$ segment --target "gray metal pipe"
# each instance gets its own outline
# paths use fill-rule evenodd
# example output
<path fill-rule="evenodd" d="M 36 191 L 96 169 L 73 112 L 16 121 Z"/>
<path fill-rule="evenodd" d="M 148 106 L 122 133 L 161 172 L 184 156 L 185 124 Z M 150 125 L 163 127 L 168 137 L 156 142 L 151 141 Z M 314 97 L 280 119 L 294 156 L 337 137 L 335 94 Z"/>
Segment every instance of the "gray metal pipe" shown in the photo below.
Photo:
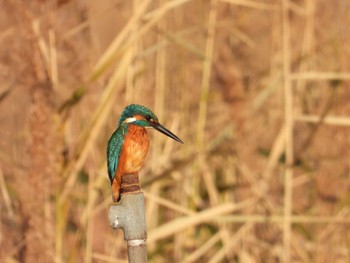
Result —
<path fill-rule="evenodd" d="M 147 262 L 147 251 L 146 247 L 147 231 L 144 201 L 144 197 L 142 192 L 135 193 L 121 194 L 121 201 L 117 204 L 110 207 L 109 213 L 109 217 L 110 225 L 115 229 L 124 229 L 124 238 L 127 242 L 128 256 L 129 263 L 143 263 Z"/>

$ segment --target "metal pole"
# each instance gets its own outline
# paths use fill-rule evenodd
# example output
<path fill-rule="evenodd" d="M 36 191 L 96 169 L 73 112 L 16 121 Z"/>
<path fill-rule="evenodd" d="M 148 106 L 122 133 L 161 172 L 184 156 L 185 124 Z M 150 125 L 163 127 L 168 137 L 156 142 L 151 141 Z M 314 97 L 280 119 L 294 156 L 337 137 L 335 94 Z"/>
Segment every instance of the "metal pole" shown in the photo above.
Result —
<path fill-rule="evenodd" d="M 129 263 L 147 263 L 147 251 L 146 247 L 147 231 L 145 214 L 144 197 L 142 192 L 138 190 L 138 191 L 129 192 L 128 189 L 134 189 L 136 184 L 132 183 L 133 184 L 124 185 L 123 192 L 119 203 L 110 207 L 109 216 L 110 225 L 115 229 L 124 229 L 124 238 L 127 242 L 128 258 Z M 125 179 L 131 176 L 137 176 L 137 182 L 138 180 L 138 174 L 134 175 L 125 175 Z"/>

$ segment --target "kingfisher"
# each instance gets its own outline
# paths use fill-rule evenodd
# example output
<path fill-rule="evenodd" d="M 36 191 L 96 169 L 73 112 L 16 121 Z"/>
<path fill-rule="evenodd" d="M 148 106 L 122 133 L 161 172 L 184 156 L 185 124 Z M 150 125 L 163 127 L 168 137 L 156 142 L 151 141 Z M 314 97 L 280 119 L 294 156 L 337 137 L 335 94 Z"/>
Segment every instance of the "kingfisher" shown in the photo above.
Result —
<path fill-rule="evenodd" d="M 149 109 L 141 105 L 131 104 L 124 109 L 118 123 L 118 127 L 112 135 L 108 142 L 107 149 L 107 158 L 108 174 L 112 188 L 112 197 L 114 202 L 119 202 L 121 197 L 121 177 L 125 174 L 137 173 L 138 174 L 142 167 L 149 148 L 149 137 L 146 128 L 153 128 L 173 139 L 183 144 L 183 141 L 173 133 L 159 123 L 157 116 Z"/>

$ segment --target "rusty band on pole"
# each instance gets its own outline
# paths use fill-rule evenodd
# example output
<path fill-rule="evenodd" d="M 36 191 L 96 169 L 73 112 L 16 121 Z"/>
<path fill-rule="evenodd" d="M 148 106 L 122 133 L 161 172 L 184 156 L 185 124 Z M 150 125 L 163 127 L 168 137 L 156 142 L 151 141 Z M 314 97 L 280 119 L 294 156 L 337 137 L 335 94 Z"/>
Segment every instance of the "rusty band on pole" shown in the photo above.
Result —
<path fill-rule="evenodd" d="M 132 193 L 136 193 L 141 191 L 138 173 L 131 173 L 129 174 L 123 174 L 121 178 L 121 193 L 123 194 Z"/>

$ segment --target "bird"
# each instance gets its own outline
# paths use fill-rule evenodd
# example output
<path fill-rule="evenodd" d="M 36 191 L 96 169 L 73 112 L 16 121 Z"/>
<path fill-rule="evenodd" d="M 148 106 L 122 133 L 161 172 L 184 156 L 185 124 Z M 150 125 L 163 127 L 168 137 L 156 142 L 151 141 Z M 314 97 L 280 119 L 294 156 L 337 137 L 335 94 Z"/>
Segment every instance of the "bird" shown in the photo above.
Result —
<path fill-rule="evenodd" d="M 111 183 L 112 191 L 112 198 L 114 202 L 119 202 L 121 198 L 121 178 L 124 174 L 139 173 L 143 165 L 148 152 L 150 141 L 146 128 L 153 128 L 180 143 L 184 143 L 180 138 L 159 123 L 158 118 L 150 109 L 144 106 L 136 104 L 131 104 L 124 109 L 119 120 L 117 128 L 111 136 L 107 145 L 107 161 L 108 175 Z"/>

